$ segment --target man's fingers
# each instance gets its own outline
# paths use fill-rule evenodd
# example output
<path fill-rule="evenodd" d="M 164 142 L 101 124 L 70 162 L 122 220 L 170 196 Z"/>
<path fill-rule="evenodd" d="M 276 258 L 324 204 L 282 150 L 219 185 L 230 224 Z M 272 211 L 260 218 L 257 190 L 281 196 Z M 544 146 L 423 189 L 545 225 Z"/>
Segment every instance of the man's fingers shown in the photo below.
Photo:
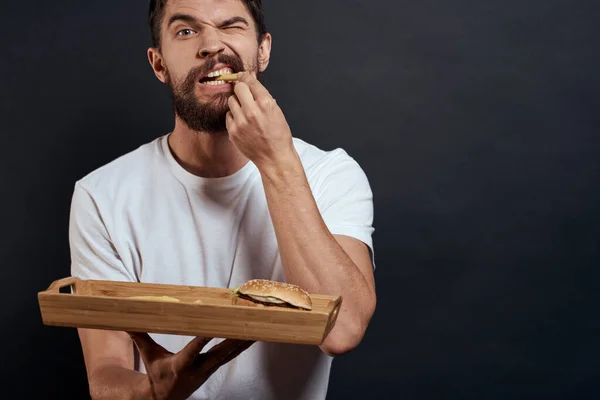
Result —
<path fill-rule="evenodd" d="M 202 350 L 213 338 L 200 337 L 196 337 L 189 342 L 180 352 L 175 355 L 173 360 L 176 370 L 180 370 L 192 364 Z"/>
<path fill-rule="evenodd" d="M 242 82 L 246 84 L 253 98 L 257 102 L 261 99 L 265 99 L 272 100 L 271 94 L 269 92 L 254 76 L 247 72 L 243 72 L 238 74 L 238 82 Z M 237 89 L 238 83 L 236 83 L 234 90 Z"/>
<path fill-rule="evenodd" d="M 244 114 L 242 110 L 242 107 L 236 95 L 229 96 L 228 103 L 233 119 L 238 123 L 244 120 L 245 118 Z"/>
<path fill-rule="evenodd" d="M 235 358 L 250 347 L 256 342 L 252 341 L 245 341 L 245 342 L 238 344 L 232 352 L 223 360 L 221 364 L 225 364 L 229 362 Z"/>
<path fill-rule="evenodd" d="M 165 356 L 170 354 L 172 354 L 158 344 L 146 333 L 130 332 L 129 335 L 138 349 L 143 360 L 146 365 L 153 362 L 157 359 Z"/>
<path fill-rule="evenodd" d="M 260 115 L 260 109 L 247 84 L 242 82 L 240 82 L 235 84 L 234 90 L 235 96 L 239 102 L 240 105 L 246 119 L 251 122 L 257 120 Z"/>
<path fill-rule="evenodd" d="M 212 372 L 216 371 L 217 369 L 235 358 L 244 351 L 248 349 L 255 341 L 235 340 L 227 339 L 211 348 L 204 356 L 201 360 L 203 364 L 202 367 Z"/>
<path fill-rule="evenodd" d="M 234 92 L 240 101 L 241 107 L 246 107 L 254 105 L 254 101 L 255 99 L 248 85 L 244 82 L 237 82 L 234 87 Z"/>
<path fill-rule="evenodd" d="M 234 128 L 234 119 L 232 114 L 231 111 L 228 111 L 226 115 L 226 126 L 227 130 L 230 134 L 233 132 L 231 132 Z"/>
<path fill-rule="evenodd" d="M 196 337 L 190 341 L 184 348 L 182 351 L 187 352 L 189 352 L 197 355 L 213 338 L 209 337 Z"/>

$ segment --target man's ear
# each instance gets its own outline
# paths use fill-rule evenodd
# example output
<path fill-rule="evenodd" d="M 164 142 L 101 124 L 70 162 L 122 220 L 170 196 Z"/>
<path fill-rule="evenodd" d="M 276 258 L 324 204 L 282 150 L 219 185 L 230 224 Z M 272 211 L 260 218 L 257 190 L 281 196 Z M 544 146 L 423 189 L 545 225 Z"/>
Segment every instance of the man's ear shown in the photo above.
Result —
<path fill-rule="evenodd" d="M 259 63 L 258 68 L 261 73 L 266 70 L 270 60 L 271 49 L 272 43 L 272 37 L 268 32 L 262 41 L 259 46 L 258 51 L 258 61 Z"/>
<path fill-rule="evenodd" d="M 147 52 L 149 62 L 157 78 L 163 83 L 167 83 L 167 70 L 162 57 L 158 49 L 156 48 L 149 48 Z"/>

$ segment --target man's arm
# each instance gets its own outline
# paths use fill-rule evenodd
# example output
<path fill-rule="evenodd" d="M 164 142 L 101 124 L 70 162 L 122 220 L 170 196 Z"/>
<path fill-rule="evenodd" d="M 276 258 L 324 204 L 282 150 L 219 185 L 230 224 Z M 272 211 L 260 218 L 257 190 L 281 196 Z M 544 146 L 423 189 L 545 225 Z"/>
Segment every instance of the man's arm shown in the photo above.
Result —
<path fill-rule="evenodd" d="M 362 242 L 352 237 L 332 234 L 324 222 L 310 188 L 298 155 L 294 152 L 287 160 L 261 170 L 265 191 L 279 246 L 286 281 L 299 285 L 311 293 L 334 294 L 341 294 L 343 298 L 342 308 L 335 326 L 321 347 L 324 352 L 331 355 L 339 355 L 353 350 L 361 341 L 376 307 L 376 297 L 372 263 L 369 248 Z"/>
<path fill-rule="evenodd" d="M 229 362 L 251 346 L 254 342 L 227 339 L 214 346 L 206 352 L 199 354 L 213 338 L 197 337 L 192 339 L 178 353 L 172 353 L 157 343 L 146 333 L 131 333 L 85 329 L 78 329 L 86 367 L 91 397 L 95 400 L 126 400 L 130 399 L 181 400 L 189 398 L 207 379 L 223 365 Z M 87 190 L 78 184 L 75 189 L 71 208 L 70 229 L 71 268 L 73 276 L 83 279 L 98 279 L 120 281 L 136 281 L 135 273 L 126 267 L 111 240 L 110 229 L 102 215 L 110 215 Z M 134 370 L 134 347 L 139 351 L 141 360 L 145 366 L 146 374 L 139 373 Z"/>
<path fill-rule="evenodd" d="M 335 327 L 321 347 L 323 351 L 331 355 L 343 354 L 358 345 L 375 310 L 376 300 L 372 263 L 368 248 L 359 241 L 348 237 L 334 236 L 328 228 L 321 215 L 306 178 L 303 166 L 294 146 L 290 128 L 282 111 L 265 87 L 249 73 L 241 73 L 234 89 L 235 94 L 228 99 L 230 110 L 227 115 L 227 127 L 230 139 L 240 151 L 256 165 L 261 174 L 282 260 L 286 281 L 297 284 L 310 292 L 343 296 L 343 304 Z"/>
<path fill-rule="evenodd" d="M 148 394 L 146 375 L 134 371 L 134 363 L 133 342 L 127 333 L 121 332 L 84 329 L 78 329 L 87 372 L 90 393 L 92 400 L 127 400 L 146 399 Z"/>
<path fill-rule="evenodd" d="M 134 281 L 133 275 L 124 265 L 112 245 L 107 227 L 101 217 L 100 206 L 81 184 L 77 182 L 72 199 L 69 226 L 69 238 L 71 261 L 71 275 L 83 279 L 95 279 L 125 281 Z M 127 333 L 100 330 L 78 329 L 82 349 L 87 373 L 90 392 L 93 399 L 129 399 L 144 398 L 139 396 L 143 389 L 141 385 L 145 376 L 134 371 L 134 349 L 132 340 Z"/>

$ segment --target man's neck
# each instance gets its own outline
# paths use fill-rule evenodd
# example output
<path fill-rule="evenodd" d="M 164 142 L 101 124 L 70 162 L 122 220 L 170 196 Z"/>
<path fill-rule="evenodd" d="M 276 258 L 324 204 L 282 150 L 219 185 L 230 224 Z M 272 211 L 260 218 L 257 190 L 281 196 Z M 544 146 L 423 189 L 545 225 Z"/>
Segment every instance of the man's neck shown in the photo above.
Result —
<path fill-rule="evenodd" d="M 209 134 L 202 132 L 197 132 L 189 129 L 181 120 L 176 119 L 175 129 L 169 136 L 168 145 L 174 157 L 181 166 L 190 173 L 200 177 L 211 178 L 218 178 L 232 175 L 246 165 L 249 160 L 240 152 L 230 140 L 226 132 L 219 134 Z"/>

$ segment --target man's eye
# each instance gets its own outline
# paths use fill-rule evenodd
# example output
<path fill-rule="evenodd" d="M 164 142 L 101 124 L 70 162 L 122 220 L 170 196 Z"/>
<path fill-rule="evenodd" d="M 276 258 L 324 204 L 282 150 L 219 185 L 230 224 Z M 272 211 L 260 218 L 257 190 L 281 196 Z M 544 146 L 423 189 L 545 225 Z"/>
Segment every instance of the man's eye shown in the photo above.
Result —
<path fill-rule="evenodd" d="M 181 30 L 177 33 L 179 37 L 180 36 L 189 36 L 193 34 L 195 32 L 191 29 L 184 29 L 182 30 Z"/>

